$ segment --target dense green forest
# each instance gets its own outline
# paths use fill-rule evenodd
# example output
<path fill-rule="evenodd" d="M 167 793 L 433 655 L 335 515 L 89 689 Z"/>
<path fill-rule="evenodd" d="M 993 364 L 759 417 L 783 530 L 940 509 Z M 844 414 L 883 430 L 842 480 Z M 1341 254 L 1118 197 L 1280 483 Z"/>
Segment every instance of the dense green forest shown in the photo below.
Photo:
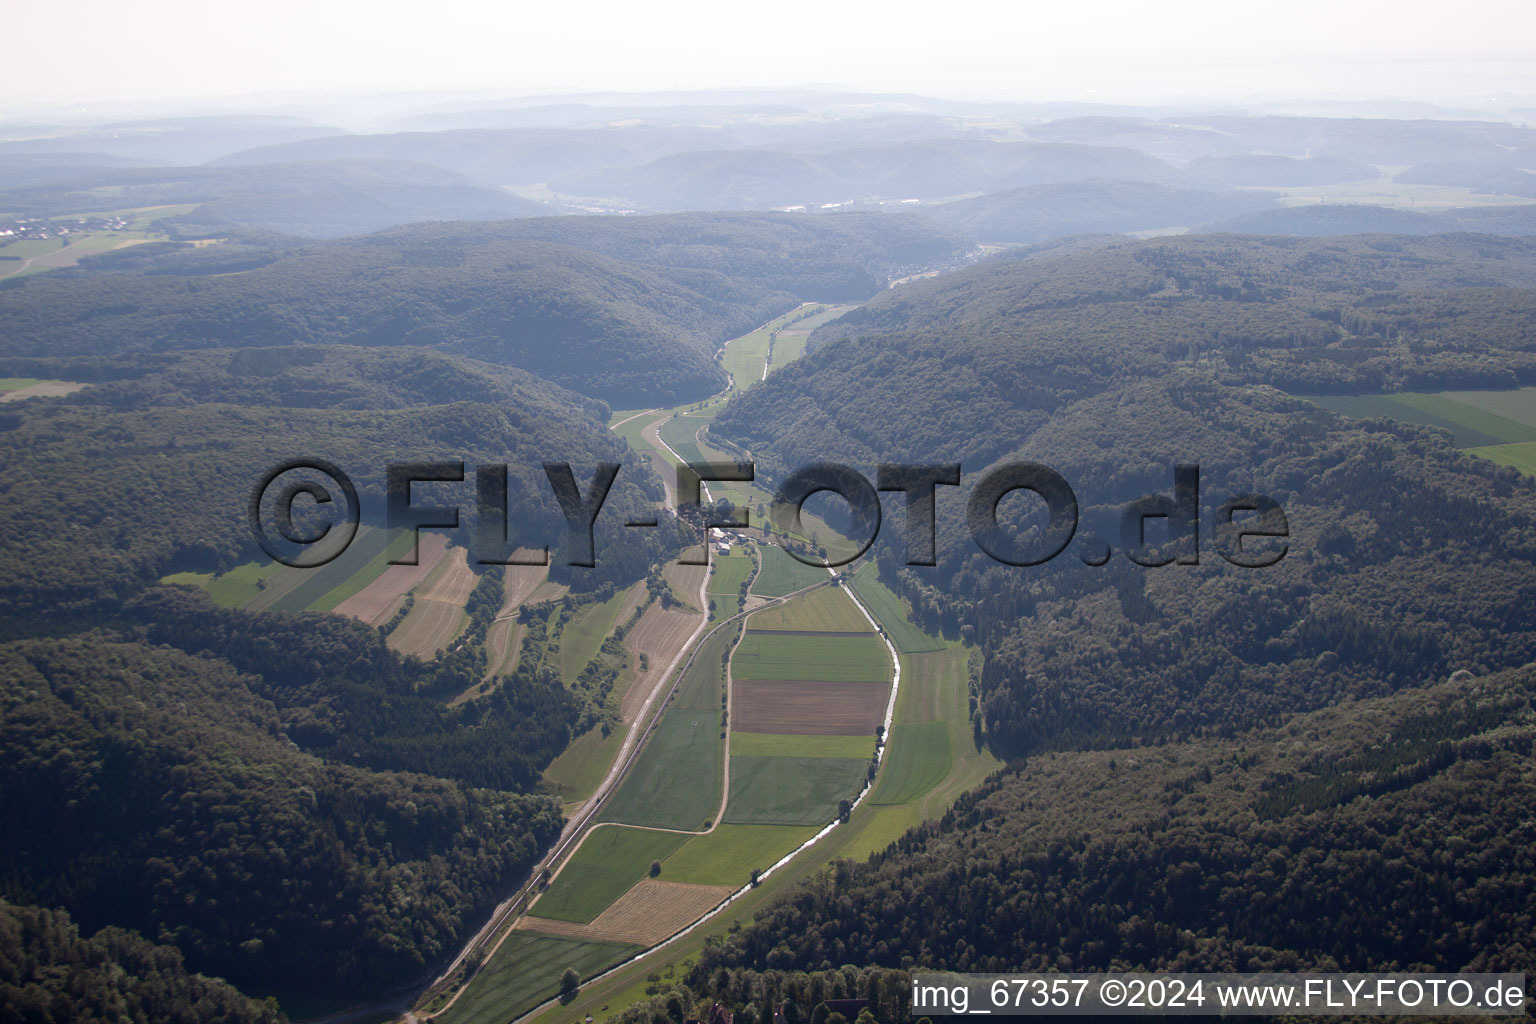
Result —
<path fill-rule="evenodd" d="M 627 406 L 705 396 L 725 386 L 724 374 L 710 357 L 717 345 L 794 306 L 793 297 L 711 271 L 626 264 L 586 250 L 537 242 L 473 241 L 473 227 L 446 225 L 274 251 L 264 265 L 232 272 L 216 247 L 182 261 L 174 273 L 129 276 L 82 274 L 17 279 L 0 288 L 0 313 L 8 324 L 0 356 L 111 355 L 174 350 L 308 344 L 427 347 L 528 370 L 570 389 Z"/>
<path fill-rule="evenodd" d="M 65 911 L 13 905 L 0 899 L 0 1019 L 9 1024 L 48 1024 L 62 1020 L 82 1024 L 109 1024 L 124 1020 L 193 1024 L 215 1020 L 238 1024 L 275 1024 L 286 1019 L 272 1004 L 253 1002 L 225 982 L 186 971 L 181 953 L 173 947 L 153 944 L 133 932 L 109 926 L 86 938 Z"/>
<path fill-rule="evenodd" d="M 1344 700 L 1425 685 L 1464 667 L 1478 672 L 1526 663 L 1536 657 L 1530 576 L 1536 556 L 1536 487 L 1513 471 L 1461 454 L 1436 430 L 1377 421 L 1347 422 L 1273 388 L 1283 367 L 1336 367 L 1335 356 L 1401 379 L 1514 383 L 1533 357 L 1520 315 L 1536 265 L 1528 243 L 1489 239 L 1302 241 L 1193 238 L 1131 245 L 1069 246 L 964 272 L 879 299 L 831 326 L 834 340 L 732 403 L 711 428 L 757 452 L 760 476 L 825 459 L 848 462 L 872 476 L 877 461 L 961 462 L 972 484 L 991 463 L 1030 460 L 1050 465 L 1071 483 L 1081 507 L 1079 537 L 1062 557 L 1029 569 L 1001 564 L 980 551 L 963 527 L 964 490 L 939 489 L 938 566 L 906 567 L 897 529 L 885 531 L 875 553 L 924 626 L 979 642 L 987 658 L 977 685 L 977 728 L 998 750 L 1014 754 L 1175 738 L 1203 728 L 1240 727 Z M 1145 569 L 1126 560 L 1119 515 L 1134 498 L 1172 492 L 1174 465 L 1200 464 L 1203 510 L 1200 565 Z M 1218 557 L 1210 511 L 1230 495 L 1255 492 L 1274 497 L 1289 520 L 1288 556 L 1267 570 L 1237 569 Z M 1324 306 L 1352 277 L 1378 286 L 1377 315 Z M 1044 524 L 1029 504 L 1013 498 L 1001 511 L 1011 535 L 1027 541 Z M 1091 567 L 1108 543 L 1117 553 L 1106 567 Z"/>
<path fill-rule="evenodd" d="M 321 633 L 307 649 L 294 646 L 296 630 L 277 622 L 264 660 L 260 643 L 265 621 L 248 623 L 255 643 L 244 651 L 228 637 L 219 646 L 263 674 L 248 674 L 224 660 L 94 635 L 7 644 L 0 653 L 6 710 L 3 744 L 5 844 L 0 877 L 14 902 L 67 906 L 84 927 L 125 926 L 181 949 L 192 969 L 229 978 L 247 991 L 361 993 L 407 980 L 454 947 L 470 918 L 498 899 L 507 878 L 528 869 L 561 826 L 557 809 L 549 800 L 466 786 L 431 774 L 371 770 L 296 750 L 275 705 L 260 694 L 306 685 L 302 670 L 320 674 L 318 703 L 347 684 L 345 659 L 369 630 L 355 627 L 340 646 Z M 159 630 L 181 640 L 198 627 L 166 619 Z M 391 714 L 387 685 L 372 695 L 383 716 Z M 385 658 L 374 633 L 375 661 Z"/>
<path fill-rule="evenodd" d="M 924 215 L 985 242 L 1028 243 L 1077 234 L 1116 233 L 1206 224 L 1273 208 L 1276 200 L 1264 193 L 1249 191 L 1207 191 L 1132 181 L 1072 181 L 1016 189 L 955 202 L 922 206 Z"/>
<path fill-rule="evenodd" d="M 580 247 L 629 261 L 712 270 L 793 295 L 805 301 L 855 301 L 870 298 L 885 287 L 886 280 L 907 270 L 964 254 L 971 233 L 955 233 L 918 216 L 865 213 L 839 213 L 817 216 L 751 213 L 729 214 L 693 214 L 616 218 L 574 217 L 529 219 L 481 228 L 485 236 L 545 241 Z"/>

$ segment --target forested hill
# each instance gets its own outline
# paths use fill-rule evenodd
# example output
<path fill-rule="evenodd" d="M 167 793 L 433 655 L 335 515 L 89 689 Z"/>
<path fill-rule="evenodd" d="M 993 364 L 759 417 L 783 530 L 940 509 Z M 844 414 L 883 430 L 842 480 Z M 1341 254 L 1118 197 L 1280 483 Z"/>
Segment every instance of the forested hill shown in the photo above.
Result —
<path fill-rule="evenodd" d="M 483 227 L 479 233 L 485 237 L 530 239 L 576 246 L 628 261 L 717 271 L 810 301 L 855 301 L 870 298 L 884 288 L 888 278 L 963 255 L 970 246 L 967 237 L 921 216 L 868 213 L 797 215 L 766 213 L 687 213 L 633 217 L 582 217 L 536 218 Z"/>
<path fill-rule="evenodd" d="M 474 225 L 421 225 L 412 229 L 269 253 L 262 265 L 230 272 L 216 246 L 195 257 L 176 252 L 175 272 L 131 275 L 81 273 L 16 280 L 0 290 L 0 314 L 7 322 L 0 355 L 108 355 L 188 349 L 308 344 L 429 347 L 528 370 L 563 386 L 626 407 L 703 397 L 724 387 L 725 375 L 712 358 L 715 347 L 795 305 L 795 297 L 709 270 L 666 268 L 619 261 L 585 249 L 539 242 L 478 240 Z"/>
<path fill-rule="evenodd" d="M 519 746 L 532 758 L 548 758 L 546 721 L 563 743 L 563 693 L 527 681 L 449 716 L 429 675 L 389 654 L 375 630 L 328 616 L 261 616 L 215 612 L 202 597 L 180 593 L 128 612 L 146 619 L 153 646 L 98 634 L 0 645 L 0 698 L 7 710 L 0 736 L 3 829 L 0 876 L 13 903 L 66 907 L 87 931 L 112 923 L 176 945 L 192 969 L 229 978 L 247 992 L 312 992 L 334 998 L 379 991 L 413 977 L 460 942 L 471 919 L 494 904 L 507 880 L 527 871 L 561 827 L 558 807 L 544 798 L 474 787 L 453 778 L 499 757 L 514 765 Z M 342 753 L 324 743 L 327 723 L 356 742 Z M 391 758 L 405 770 L 372 770 Z M 242 661 L 243 672 L 213 652 Z"/>
<path fill-rule="evenodd" d="M 1004 753 L 1119 744 L 1242 723 L 1433 682 L 1462 667 L 1482 672 L 1536 659 L 1536 610 L 1529 584 L 1536 561 L 1536 487 L 1518 473 L 1455 451 L 1441 431 L 1375 421 L 1347 422 L 1271 386 L 1353 378 L 1357 387 L 1386 383 L 1503 384 L 1529 378 L 1533 357 L 1525 337 L 1536 267 L 1529 242 L 1463 236 L 1426 240 L 1379 238 L 1330 241 L 1185 238 L 1148 243 L 1065 246 L 898 289 L 835 324 L 834 339 L 731 403 L 712 428 L 757 453 L 762 476 L 823 460 L 849 462 L 872 476 L 876 462 L 962 462 L 968 486 L 992 463 L 1028 458 L 1064 474 L 1084 508 L 1079 538 L 1060 558 L 1030 569 L 1005 565 L 984 555 L 961 528 L 967 489 L 941 488 L 938 566 L 906 568 L 898 529 L 887 528 L 875 550 L 883 570 L 928 626 L 979 641 L 987 661 L 978 683 L 978 727 Z M 1119 511 L 1140 495 L 1172 493 L 1174 464 L 1199 463 L 1205 516 L 1232 493 L 1259 492 L 1279 500 L 1290 520 L 1289 555 L 1271 569 L 1237 569 L 1218 557 L 1206 518 L 1200 565 L 1146 569 L 1127 562 L 1119 531 Z M 1003 514 L 1013 530 L 1039 525 L 1020 500 Z M 1116 550 L 1108 566 L 1091 567 L 1107 542 Z"/>
<path fill-rule="evenodd" d="M 13 632 L 46 610 L 55 626 L 70 615 L 96 615 L 171 571 L 222 569 L 258 555 L 245 518 L 248 495 L 264 473 L 283 460 L 306 456 L 327 459 L 353 477 L 369 521 L 383 521 L 385 469 L 392 461 L 467 461 L 469 480 L 451 492 L 464 509 L 465 537 L 474 525 L 474 466 L 489 463 L 509 465 L 509 522 L 515 544 L 557 542 L 565 526 L 541 467 L 543 461 L 571 462 L 584 477 L 595 462 L 626 462 L 628 453 L 605 428 L 606 408 L 525 374 L 419 349 L 298 348 L 194 352 L 141 379 L 102 383 L 66 398 L 22 406 L 4 415 L 6 500 L 0 507 L 1 604 Z M 662 493 L 658 482 L 631 462 L 616 482 L 597 526 L 603 558 L 593 572 L 571 581 L 580 588 L 639 578 L 664 554 L 663 541 L 618 526 Z M 47 361 L 22 366 L 47 373 Z"/>
<path fill-rule="evenodd" d="M 1130 232 L 1199 225 L 1272 209 L 1277 202 L 1267 193 L 1234 190 L 1210 191 L 1135 181 L 1073 181 L 1026 187 L 969 199 L 919 207 L 924 215 L 985 242 L 1028 243 L 1077 234 Z"/>

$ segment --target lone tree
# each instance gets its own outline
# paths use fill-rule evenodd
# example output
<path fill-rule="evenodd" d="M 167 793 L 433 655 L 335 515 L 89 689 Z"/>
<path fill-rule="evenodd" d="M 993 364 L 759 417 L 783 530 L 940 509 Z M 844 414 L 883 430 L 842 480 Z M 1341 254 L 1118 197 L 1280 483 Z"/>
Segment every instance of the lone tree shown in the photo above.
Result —
<path fill-rule="evenodd" d="M 653 860 L 650 865 L 649 870 L 650 877 L 655 878 L 661 874 L 662 868 L 661 862 L 658 860 Z"/>
<path fill-rule="evenodd" d="M 580 975 L 573 967 L 568 967 L 562 975 L 560 985 L 560 993 L 562 1000 L 568 1001 L 577 994 L 580 984 Z"/>

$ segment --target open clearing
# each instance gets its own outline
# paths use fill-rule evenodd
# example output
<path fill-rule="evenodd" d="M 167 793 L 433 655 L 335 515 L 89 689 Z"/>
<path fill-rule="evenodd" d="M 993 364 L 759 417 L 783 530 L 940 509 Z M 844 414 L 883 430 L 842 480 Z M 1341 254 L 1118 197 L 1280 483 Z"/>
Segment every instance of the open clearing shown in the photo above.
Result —
<path fill-rule="evenodd" d="M 18 401 L 23 399 L 37 397 L 61 397 L 78 391 L 88 387 L 85 383 L 54 380 L 39 380 L 28 378 L 11 378 L 0 381 L 0 402 Z"/>
<path fill-rule="evenodd" d="M 387 639 L 389 646 L 401 654 L 425 658 L 432 658 L 456 638 L 467 620 L 464 607 L 470 593 L 478 581 L 478 577 L 468 565 L 464 548 L 453 548 L 419 587 L 411 611 Z"/>
<path fill-rule="evenodd" d="M 658 674 L 666 670 L 696 628 L 701 615 L 678 608 L 663 609 L 659 601 L 651 604 L 625 638 L 625 645 L 634 655 L 635 680 L 625 692 L 620 709 L 621 718 L 632 722 Z M 645 654 L 646 668 L 641 671 L 640 654 Z"/>
<path fill-rule="evenodd" d="M 238 593 L 254 582 L 259 589 L 243 605 L 248 611 L 303 611 L 318 609 L 333 592 L 338 592 L 336 601 L 325 605 L 323 610 L 330 610 L 343 598 L 364 588 L 374 579 L 372 575 L 383 572 L 385 561 L 378 556 L 386 550 L 388 532 L 380 528 L 361 526 L 351 544 L 337 557 L 323 565 L 312 569 L 294 568 L 274 563 L 255 563 L 256 569 L 240 575 L 242 582 L 229 588 Z M 356 588 L 339 593 L 337 588 L 349 587 Z M 225 576 L 233 576 L 240 570 L 236 569 Z M 222 576 L 209 586 L 217 586 Z"/>
<path fill-rule="evenodd" d="M 728 626 L 715 629 L 701 645 L 676 690 L 670 707 L 674 709 L 718 712 L 722 706 L 725 674 L 723 668 L 724 660 L 735 638 L 735 627 Z"/>
<path fill-rule="evenodd" d="M 871 799 L 878 804 L 901 804 L 910 802 L 933 788 L 949 774 L 952 762 L 948 724 L 941 721 L 893 725 L 888 741 L 889 749 L 900 752 L 882 773 L 878 787 Z"/>
<path fill-rule="evenodd" d="M 662 721 L 644 747 L 622 785 L 603 811 L 602 820 L 649 827 L 698 831 L 714 818 L 720 806 L 723 764 L 723 744 L 719 709 L 694 711 L 674 707 L 668 709 Z"/>
<path fill-rule="evenodd" d="M 871 633 L 868 621 L 851 599 L 838 588 L 829 587 L 816 590 L 785 603 L 771 607 L 755 614 L 749 619 L 748 626 L 751 631 L 784 631 Z"/>
<path fill-rule="evenodd" d="M 418 565 L 388 565 L 388 559 L 401 556 L 409 542 L 409 535 L 403 535 L 375 558 L 380 563 L 378 575 L 355 592 L 334 604 L 332 609 L 339 614 L 351 616 L 372 625 L 379 625 L 391 617 L 404 595 L 423 581 L 447 554 L 447 538 L 444 534 L 428 533 L 421 537 L 418 549 Z M 372 561 L 365 571 L 374 567 Z"/>
<path fill-rule="evenodd" d="M 662 860 L 680 845 L 686 837 L 676 833 L 606 825 L 593 829 L 530 910 L 531 916 L 583 923 L 589 923 L 645 875 L 652 860 Z"/>
<path fill-rule="evenodd" d="M 1422 393 L 1405 392 L 1385 395 L 1309 396 L 1309 400 L 1330 410 L 1351 417 L 1382 417 L 1443 428 L 1451 432 L 1454 445 L 1463 448 L 1490 446 L 1507 443 L 1536 441 L 1536 426 L 1530 422 L 1536 418 L 1536 387 L 1517 391 Z M 1511 418 L 1510 413 L 1518 414 L 1519 418 Z"/>
<path fill-rule="evenodd" d="M 733 598 L 739 594 L 741 585 L 746 581 L 751 572 L 754 562 L 750 555 L 734 553 L 728 556 L 716 554 L 711 555 L 714 571 L 710 576 L 707 591 L 710 596 L 722 596 Z"/>
<path fill-rule="evenodd" d="M 875 738 L 872 732 L 867 735 L 816 735 L 768 734 L 733 730 L 731 734 L 731 756 L 773 756 L 811 758 L 856 759 L 870 760 L 875 751 Z"/>
<path fill-rule="evenodd" d="M 738 757 L 733 754 L 731 761 L 731 791 L 724 821 L 739 824 L 823 825 L 836 818 L 840 799 L 854 799 L 862 787 L 869 763 L 861 759 L 826 759 L 779 757 Z"/>
<path fill-rule="evenodd" d="M 735 681 L 732 705 L 732 727 L 743 732 L 813 735 L 874 735 L 875 728 L 883 722 L 889 687 L 880 684 L 789 681 L 739 681 Z"/>
<path fill-rule="evenodd" d="M 850 636 L 786 635 L 748 631 L 732 658 L 732 676 L 741 680 L 807 680 L 880 683 L 888 680 L 892 672 L 887 649 L 872 632 Z"/>
<path fill-rule="evenodd" d="M 582 940 L 631 943 L 648 946 L 666 939 L 721 903 L 734 892 L 732 886 L 687 884 L 663 879 L 646 878 L 638 882 L 589 924 L 580 924 L 524 918 L 516 927 Z"/>
<path fill-rule="evenodd" d="M 628 602 L 635 588 L 643 588 L 643 583 L 636 583 L 603 602 L 588 604 L 577 609 L 565 622 L 559 635 L 560 653 L 560 672 L 567 685 L 571 685 L 585 666 L 596 656 L 603 642 L 612 631 L 620 611 Z"/>
<path fill-rule="evenodd" d="M 628 724 L 623 724 L 604 737 L 600 728 L 593 728 L 571 741 L 567 747 L 542 773 L 543 790 L 558 798 L 564 804 L 571 804 L 588 799 L 601 782 L 621 747 L 628 730 Z"/>
<path fill-rule="evenodd" d="M 710 834 L 691 837 L 664 862 L 662 877 L 676 881 L 707 885 L 739 887 L 750 882 L 752 868 L 765 869 L 801 845 L 815 833 L 815 828 L 806 826 L 721 824 Z"/>
<path fill-rule="evenodd" d="M 888 637 L 901 653 L 913 653 L 940 650 L 945 646 L 945 641 L 925 633 L 908 620 L 904 600 L 879 581 L 877 566 L 871 561 L 860 568 L 851 579 L 851 588 L 884 628 Z"/>
<path fill-rule="evenodd" d="M 763 566 L 751 589 L 753 593 L 771 597 L 783 596 L 794 591 L 825 581 L 829 578 L 825 569 L 806 565 L 795 559 L 775 544 L 765 544 L 760 547 Z"/>
<path fill-rule="evenodd" d="M 688 608 L 703 611 L 698 608 L 699 593 L 705 582 L 708 570 L 707 565 L 687 565 L 674 561 L 663 568 L 662 577 L 671 586 L 675 598 Z"/>
<path fill-rule="evenodd" d="M 566 968 L 574 968 L 584 979 L 640 951 L 637 945 L 574 940 L 515 929 L 502 943 L 490 960 L 477 974 L 473 983 L 448 1010 L 433 1020 L 447 1024 L 503 1024 L 559 993 L 560 980 Z"/>
<path fill-rule="evenodd" d="M 1467 449 L 1468 453 L 1482 457 L 1503 465 L 1509 465 L 1529 476 L 1536 477 L 1536 442 L 1517 443 Z"/>

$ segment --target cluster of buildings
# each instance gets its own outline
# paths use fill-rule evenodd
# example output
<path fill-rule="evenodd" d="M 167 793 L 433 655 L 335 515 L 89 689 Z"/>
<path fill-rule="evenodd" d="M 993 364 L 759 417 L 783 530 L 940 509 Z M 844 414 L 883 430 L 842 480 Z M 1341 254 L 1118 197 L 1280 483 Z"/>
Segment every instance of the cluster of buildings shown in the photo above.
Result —
<path fill-rule="evenodd" d="M 125 230 L 129 227 L 127 220 L 119 216 L 111 215 L 102 217 L 85 217 L 62 220 L 39 218 L 17 218 L 0 221 L 0 238 L 7 241 L 34 240 L 46 240 L 54 238 L 66 238 L 73 233 Z"/>

